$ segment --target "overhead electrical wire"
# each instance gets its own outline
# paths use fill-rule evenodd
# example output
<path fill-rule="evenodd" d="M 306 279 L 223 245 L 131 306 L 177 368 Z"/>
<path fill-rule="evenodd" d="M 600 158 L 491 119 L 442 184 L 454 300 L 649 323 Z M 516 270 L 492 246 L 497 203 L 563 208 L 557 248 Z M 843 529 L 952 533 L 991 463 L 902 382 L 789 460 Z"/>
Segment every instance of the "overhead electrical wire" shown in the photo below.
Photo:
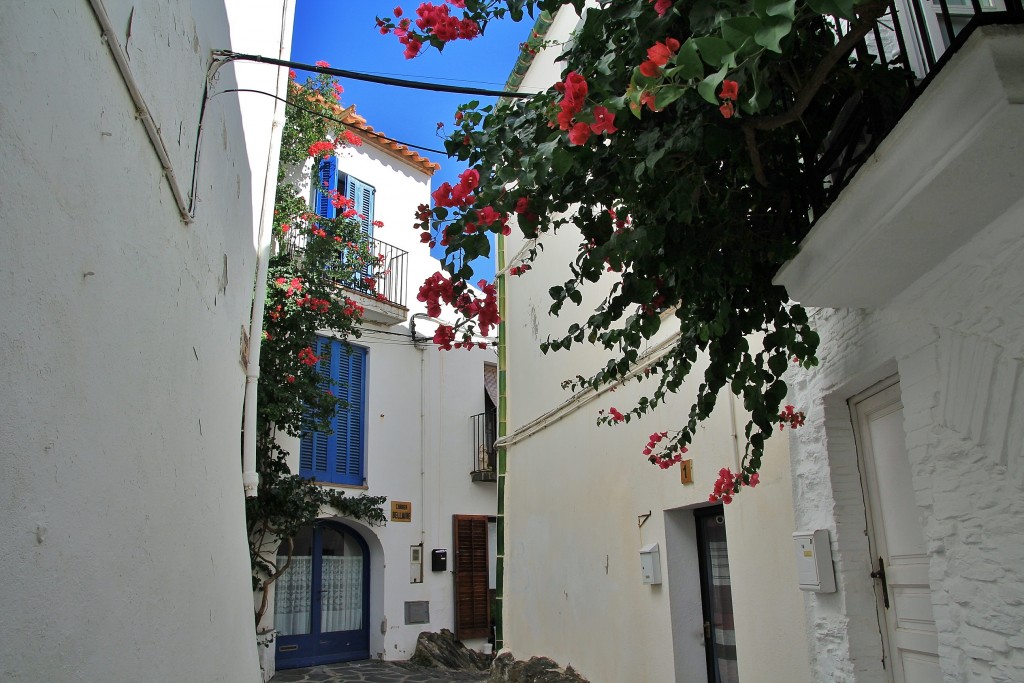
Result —
<path fill-rule="evenodd" d="M 387 85 L 430 91 L 482 96 L 516 98 L 520 99 L 533 97 L 535 93 L 530 93 L 496 90 L 422 82 L 381 76 L 324 66 L 313 65 L 261 56 L 238 53 L 230 51 L 216 51 L 215 55 L 229 61 L 237 60 L 250 61 L 329 75 L 344 78 Z"/>
<path fill-rule="evenodd" d="M 217 94 L 236 92 L 246 92 L 260 94 L 270 97 L 283 102 L 295 108 L 325 119 L 346 125 L 351 125 L 342 120 L 302 106 L 273 94 L 257 89 L 237 88 L 221 90 Z M 406 142 L 395 139 L 375 131 L 370 131 L 355 127 L 359 130 L 367 134 L 386 141 L 393 142 L 408 147 L 440 154 L 449 155 L 446 151 Z"/>

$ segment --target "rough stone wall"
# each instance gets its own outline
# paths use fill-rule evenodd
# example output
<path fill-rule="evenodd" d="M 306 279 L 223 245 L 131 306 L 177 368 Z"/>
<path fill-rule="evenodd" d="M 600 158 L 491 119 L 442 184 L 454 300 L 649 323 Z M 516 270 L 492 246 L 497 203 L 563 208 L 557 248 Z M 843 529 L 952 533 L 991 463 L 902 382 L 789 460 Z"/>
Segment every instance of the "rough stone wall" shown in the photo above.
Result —
<path fill-rule="evenodd" d="M 1024 321 L 1021 229 L 1024 207 L 1023 201 L 879 311 L 818 309 L 813 316 L 822 341 L 820 366 L 809 371 L 793 370 L 790 379 L 792 403 L 808 412 L 807 426 L 791 435 L 796 528 L 829 528 L 838 588 L 836 594 L 807 594 L 804 607 L 810 632 L 814 679 L 840 682 L 885 680 L 865 533 L 864 508 L 847 399 L 894 374 L 900 378 L 907 450 L 930 561 L 932 601 L 938 632 L 940 664 L 945 681 L 1024 681 L 1024 410 L 1023 356 Z"/>

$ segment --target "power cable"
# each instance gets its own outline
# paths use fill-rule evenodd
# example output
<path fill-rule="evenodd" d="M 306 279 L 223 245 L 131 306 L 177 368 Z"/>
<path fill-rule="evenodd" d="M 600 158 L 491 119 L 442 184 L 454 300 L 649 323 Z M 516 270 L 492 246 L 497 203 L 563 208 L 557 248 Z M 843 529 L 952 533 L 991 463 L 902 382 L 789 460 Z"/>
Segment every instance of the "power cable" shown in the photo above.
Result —
<path fill-rule="evenodd" d="M 514 92 L 421 82 L 374 75 L 330 67 L 325 67 L 255 55 L 251 55 L 219 50 L 213 54 L 227 60 L 243 60 L 308 71 L 344 78 L 413 89 L 471 95 L 495 97 L 520 98 L 531 98 L 535 93 Z"/>
<path fill-rule="evenodd" d="M 295 108 L 325 119 L 345 125 L 351 125 L 342 120 L 302 106 L 273 94 L 256 89 L 236 88 L 234 89 L 226 89 L 218 92 L 217 94 L 236 92 L 246 92 L 266 95 L 267 96 L 283 102 Z M 391 138 L 375 131 L 371 132 L 357 127 L 356 128 L 367 134 L 387 141 L 392 142 L 408 147 L 449 156 L 446 151 L 436 149 L 410 143 Z"/>

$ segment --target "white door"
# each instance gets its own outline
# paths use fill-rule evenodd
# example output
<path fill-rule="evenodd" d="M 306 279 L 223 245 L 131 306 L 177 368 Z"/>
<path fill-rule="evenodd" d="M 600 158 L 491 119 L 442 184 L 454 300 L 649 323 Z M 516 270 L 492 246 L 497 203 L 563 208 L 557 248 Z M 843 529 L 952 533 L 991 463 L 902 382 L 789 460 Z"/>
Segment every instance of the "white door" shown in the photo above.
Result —
<path fill-rule="evenodd" d="M 893 384 L 851 400 L 865 498 L 871 559 L 880 623 L 884 625 L 885 665 L 895 683 L 929 683 L 942 681 L 938 661 L 936 628 L 931 604 L 927 553 L 906 452 L 899 384 Z"/>

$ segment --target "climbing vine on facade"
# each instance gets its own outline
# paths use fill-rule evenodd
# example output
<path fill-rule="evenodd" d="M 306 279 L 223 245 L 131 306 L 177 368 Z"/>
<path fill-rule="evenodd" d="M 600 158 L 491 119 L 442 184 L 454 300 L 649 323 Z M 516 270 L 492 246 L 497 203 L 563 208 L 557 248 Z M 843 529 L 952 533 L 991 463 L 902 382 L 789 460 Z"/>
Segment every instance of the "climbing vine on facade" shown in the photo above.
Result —
<path fill-rule="evenodd" d="M 245 499 L 254 589 L 262 595 L 255 615 L 257 626 L 268 608 L 268 587 L 288 569 L 292 556 L 291 538 L 305 527 L 312 525 L 323 510 L 374 525 L 384 523 L 383 496 L 348 496 L 291 472 L 280 436 L 298 437 L 307 430 L 329 431 L 331 418 L 341 405 L 329 380 L 317 370 L 329 359 L 315 352 L 315 332 L 326 329 L 343 339 L 358 337 L 363 308 L 349 295 L 345 285 L 380 263 L 349 199 L 326 187 L 316 188 L 320 161 L 348 145 L 361 144 L 361 139 L 336 121 L 344 113 L 339 104 L 342 87 L 330 77 L 316 76 L 299 85 L 290 74 L 274 213 L 272 254 L 269 263 L 257 403 L 257 470 L 260 479 L 256 497 Z M 314 188 L 304 192 L 298 183 L 311 168 Z M 334 210 L 317 214 L 311 203 L 316 201 Z M 364 292 L 368 284 L 360 280 L 359 289 Z"/>
<path fill-rule="evenodd" d="M 585 341 L 608 350 L 611 358 L 591 376 L 568 378 L 565 387 L 576 390 L 617 383 L 629 378 L 646 342 L 669 324 L 679 331 L 674 346 L 635 377 L 651 387 L 635 406 L 601 416 L 599 422 L 627 422 L 648 412 L 681 387 L 702 354 L 707 364 L 687 417 L 672 431 L 654 433 L 643 453 L 652 463 L 667 466 L 677 462 L 725 389 L 741 397 L 749 416 L 742 470 L 722 473 L 711 499 L 728 501 L 744 487 L 756 485 L 766 439 L 800 412 L 783 406 L 787 391 L 784 375 L 790 365 L 815 366 L 818 340 L 805 310 L 772 281 L 821 211 L 823 188 L 836 180 L 823 159 L 844 112 L 855 103 L 891 120 L 905 99 L 909 73 L 856 54 L 855 49 L 889 8 L 883 2 L 847 0 L 621 0 L 451 0 L 377 19 L 380 32 L 397 36 L 408 58 L 458 39 L 477 39 L 491 21 L 505 17 L 517 21 L 570 4 L 583 19 L 560 55 L 564 66 L 560 80 L 533 97 L 482 107 L 474 101 L 459 108 L 445 149 L 470 167 L 456 187 L 439 187 L 433 208 L 423 207 L 416 221 L 424 240 L 445 246 L 444 271 L 425 284 L 427 295 L 445 301 L 464 292 L 473 272 L 467 263 L 491 250 L 485 233 L 502 233 L 514 225 L 531 243 L 517 262 L 508 264 L 508 276 L 538 276 L 530 269 L 550 234 L 571 231 L 580 241 L 569 280 L 549 283 L 554 316 L 568 303 L 580 306 L 586 283 L 607 284 L 607 295 L 582 324 L 574 323 L 542 343 L 542 351 L 563 351 Z M 463 309 L 463 320 L 444 331 L 449 340 L 468 339 L 480 323 L 473 309 Z M 531 54 L 544 45 L 536 34 L 524 48 Z"/>

